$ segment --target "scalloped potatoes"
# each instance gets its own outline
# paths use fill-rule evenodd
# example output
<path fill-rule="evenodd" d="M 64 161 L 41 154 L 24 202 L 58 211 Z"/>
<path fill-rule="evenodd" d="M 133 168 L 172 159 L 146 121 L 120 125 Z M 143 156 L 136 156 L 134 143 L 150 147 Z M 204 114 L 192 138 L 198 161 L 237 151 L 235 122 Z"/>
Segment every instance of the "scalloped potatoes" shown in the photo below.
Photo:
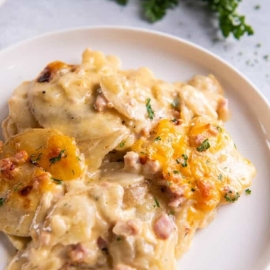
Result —
<path fill-rule="evenodd" d="M 229 117 L 228 102 L 220 85 L 213 75 L 206 76 L 196 76 L 187 82 L 168 83 L 156 78 L 150 69 L 122 70 L 118 58 L 87 49 L 80 65 L 69 65 L 58 61 L 48 64 L 37 78 L 18 87 L 9 101 L 10 114 L 2 124 L 3 132 L 7 141 L 2 148 L 0 156 L 0 214 L 4 217 L 0 222 L 0 230 L 4 231 L 15 245 L 21 249 L 6 268 L 10 270 L 21 269 L 57 270 L 86 269 L 114 270 L 175 269 L 175 259 L 181 256 L 188 248 L 196 229 L 204 227 L 212 220 L 218 207 L 223 204 L 235 202 L 249 185 L 255 174 L 255 169 L 251 162 L 241 156 L 223 126 L 223 122 Z"/>

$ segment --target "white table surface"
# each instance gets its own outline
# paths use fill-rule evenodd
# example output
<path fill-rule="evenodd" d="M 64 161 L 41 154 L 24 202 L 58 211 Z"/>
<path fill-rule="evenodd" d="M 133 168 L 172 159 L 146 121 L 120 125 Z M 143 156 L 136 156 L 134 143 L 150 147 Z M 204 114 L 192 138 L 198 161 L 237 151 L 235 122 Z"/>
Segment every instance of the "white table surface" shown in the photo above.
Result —
<path fill-rule="evenodd" d="M 266 98 L 270 101 L 270 7 L 269 0 L 244 0 L 239 7 L 239 13 L 245 14 L 248 22 L 252 25 L 255 31 L 255 35 L 249 37 L 245 37 L 238 41 L 232 38 L 225 40 L 221 38 L 217 39 L 217 33 L 212 23 L 209 19 L 210 15 L 206 8 L 198 6 L 193 0 L 181 1 L 177 9 L 168 12 L 168 15 L 161 21 L 154 24 L 150 24 L 141 18 L 140 0 L 130 0 L 128 6 L 124 7 L 117 5 L 113 0 L 7 0 L 0 8 L 0 50 L 5 48 L 22 40 L 52 31 L 76 27 L 102 25 L 133 26 L 143 28 L 151 29 L 171 34 L 186 39 L 199 45 L 215 53 L 233 65 L 251 80 L 259 89 Z M 259 5 L 259 9 L 254 8 Z"/>

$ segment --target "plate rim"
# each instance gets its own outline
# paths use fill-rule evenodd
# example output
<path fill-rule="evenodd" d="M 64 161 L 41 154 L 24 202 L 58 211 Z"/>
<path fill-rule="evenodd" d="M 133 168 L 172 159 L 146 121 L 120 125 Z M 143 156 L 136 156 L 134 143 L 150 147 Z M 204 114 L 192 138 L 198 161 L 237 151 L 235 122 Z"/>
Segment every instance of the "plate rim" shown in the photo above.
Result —
<path fill-rule="evenodd" d="M 60 34 L 65 34 L 71 32 L 94 30 L 125 31 L 131 31 L 139 33 L 150 34 L 157 36 L 162 37 L 168 38 L 182 43 L 193 48 L 198 50 L 212 58 L 215 59 L 225 66 L 230 69 L 240 77 L 248 84 L 251 86 L 252 90 L 265 104 L 270 110 L 270 102 L 253 82 L 245 75 L 234 66 L 224 59 L 218 55 L 199 45 L 180 37 L 157 30 L 147 29 L 140 27 L 127 26 L 111 25 L 97 25 L 95 26 L 77 27 L 67 28 L 59 30 L 54 31 L 50 31 L 46 33 L 27 38 L 13 44 L 1 50 L 0 51 L 0 57 L 9 52 L 20 47 L 21 46 L 34 41 L 41 39 L 59 35 Z"/>

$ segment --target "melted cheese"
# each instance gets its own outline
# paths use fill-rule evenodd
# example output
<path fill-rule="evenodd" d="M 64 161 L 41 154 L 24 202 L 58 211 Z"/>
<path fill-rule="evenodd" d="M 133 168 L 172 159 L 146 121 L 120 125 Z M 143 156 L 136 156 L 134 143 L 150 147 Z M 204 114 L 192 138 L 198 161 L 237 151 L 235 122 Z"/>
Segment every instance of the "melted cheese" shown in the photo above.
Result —
<path fill-rule="evenodd" d="M 167 181 L 167 185 L 172 185 L 181 186 L 185 188 L 185 198 L 195 200 L 196 202 L 196 208 L 206 212 L 215 209 L 220 202 L 226 202 L 224 197 L 229 191 L 233 197 L 236 193 L 240 193 L 251 184 L 251 177 L 255 172 L 254 168 L 249 161 L 241 157 L 236 149 L 232 140 L 220 123 L 208 118 L 203 118 L 199 117 L 194 119 L 188 124 L 179 124 L 175 121 L 165 119 L 161 120 L 155 128 L 150 138 L 141 138 L 132 146 L 132 150 L 138 153 L 142 159 L 156 160 L 161 164 L 163 176 Z M 205 143 L 210 145 L 208 149 L 203 148 Z"/>
<path fill-rule="evenodd" d="M 64 187 L 61 185 L 62 181 L 78 179 L 84 175 L 85 171 L 83 157 L 76 146 L 74 140 L 54 130 L 36 129 L 29 130 L 14 137 L 4 144 L 0 157 L 0 165 L 1 169 L 0 176 L 0 197 L 2 200 L 2 204 L 0 208 L 0 214 L 2 217 L 0 224 L 0 229 L 12 235 L 25 236 L 30 236 L 29 230 L 36 211 L 42 200 L 42 195 L 46 193 L 51 195 L 50 199 L 51 203 L 60 196 L 63 192 Z"/>
<path fill-rule="evenodd" d="M 58 61 L 49 63 L 35 80 L 23 84 L 16 89 L 9 103 L 10 114 L 2 124 L 3 132 L 8 140 L 0 151 L 1 162 L 0 197 L 1 230 L 10 235 L 13 243 L 22 248 L 7 266 L 7 270 L 47 270 L 90 269 L 109 270 L 175 269 L 175 260 L 186 251 L 197 229 L 206 226 L 214 217 L 219 206 L 237 200 L 243 190 L 249 186 L 255 174 L 255 167 L 236 150 L 232 139 L 223 127 L 223 121 L 229 117 L 228 102 L 224 97 L 222 87 L 214 76 L 196 76 L 187 82 L 168 83 L 156 78 L 149 69 L 121 70 L 118 58 L 87 49 L 83 54 L 82 63 L 78 65 L 69 65 Z M 22 245 L 23 239 L 30 241 L 26 247 Z M 16 167 L 16 174 L 6 169 Z M 18 156 L 25 157 L 22 162 L 17 160 Z"/>

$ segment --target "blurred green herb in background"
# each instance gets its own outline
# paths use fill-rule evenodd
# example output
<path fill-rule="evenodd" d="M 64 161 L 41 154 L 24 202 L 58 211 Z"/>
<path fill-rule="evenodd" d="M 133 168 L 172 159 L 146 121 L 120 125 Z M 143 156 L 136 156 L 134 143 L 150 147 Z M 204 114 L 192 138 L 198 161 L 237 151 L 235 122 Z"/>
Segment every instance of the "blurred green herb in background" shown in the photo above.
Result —
<path fill-rule="evenodd" d="M 197 2 L 205 2 L 217 18 L 219 23 L 219 27 L 224 37 L 228 37 L 231 33 L 236 39 L 240 39 L 244 34 L 251 35 L 254 33 L 252 27 L 245 22 L 245 16 L 238 14 L 236 10 L 241 0 L 200 0 Z M 153 23 L 161 19 L 165 16 L 168 9 L 172 9 L 178 6 L 180 0 L 140 0 L 141 2 L 144 16 L 148 21 Z M 128 2 L 128 0 L 116 0 L 117 4 L 126 5 Z"/>

